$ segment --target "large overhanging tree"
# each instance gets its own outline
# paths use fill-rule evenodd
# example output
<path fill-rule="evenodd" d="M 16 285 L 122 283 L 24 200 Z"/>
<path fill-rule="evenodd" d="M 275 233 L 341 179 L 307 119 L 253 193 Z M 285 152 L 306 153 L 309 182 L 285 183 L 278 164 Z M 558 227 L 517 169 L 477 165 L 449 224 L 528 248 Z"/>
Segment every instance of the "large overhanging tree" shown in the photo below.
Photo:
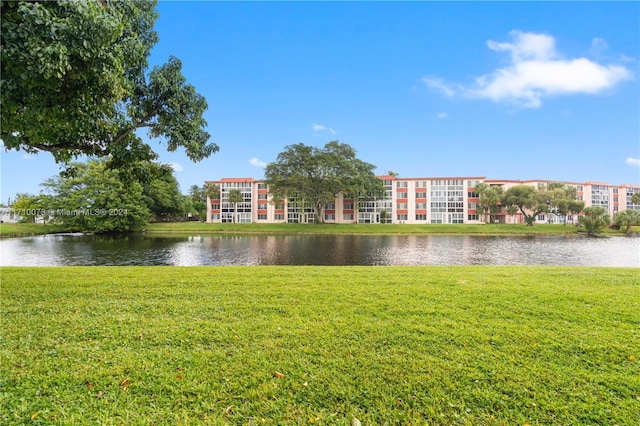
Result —
<path fill-rule="evenodd" d="M 182 146 L 191 160 L 200 161 L 218 150 L 216 145 L 208 142 L 210 136 L 204 129 L 206 125 L 203 114 L 207 107 L 206 101 L 182 75 L 180 61 L 172 56 L 166 64 L 148 71 L 147 57 L 158 38 L 153 26 L 157 17 L 155 0 L 123 1 L 100 0 L 68 1 L 47 2 L 0 2 L 2 15 L 1 30 L 1 137 L 7 149 L 22 149 L 31 153 L 44 151 L 52 153 L 56 161 L 66 164 L 79 155 L 109 157 L 111 167 L 127 168 L 157 157 L 153 150 L 136 134 L 136 130 L 146 128 L 151 138 L 163 137 L 170 152 Z"/>
<path fill-rule="evenodd" d="M 384 184 L 373 172 L 375 166 L 356 158 L 356 152 L 351 146 L 334 141 L 326 144 L 322 149 L 300 143 L 288 146 L 278 156 L 276 161 L 267 165 L 265 169 L 265 181 L 273 198 L 278 199 L 284 199 L 293 195 L 314 207 L 316 222 L 324 223 L 324 212 L 326 204 L 332 202 L 338 193 L 384 194 Z"/>

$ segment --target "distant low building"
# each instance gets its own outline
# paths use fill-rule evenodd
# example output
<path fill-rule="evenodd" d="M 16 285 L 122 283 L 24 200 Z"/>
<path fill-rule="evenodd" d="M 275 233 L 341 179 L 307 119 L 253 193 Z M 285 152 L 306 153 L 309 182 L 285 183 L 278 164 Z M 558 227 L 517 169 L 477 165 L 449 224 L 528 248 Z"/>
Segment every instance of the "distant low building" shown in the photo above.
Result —
<path fill-rule="evenodd" d="M 441 177 L 409 178 L 387 175 L 378 176 L 384 183 L 386 189 L 384 199 L 371 199 L 362 194 L 336 194 L 335 200 L 325 206 L 324 219 L 325 223 L 389 223 L 412 224 L 482 224 L 482 213 L 478 205 L 479 199 L 473 188 L 481 181 L 491 186 L 500 186 L 505 190 L 516 185 L 529 185 L 539 188 L 557 180 L 488 180 L 484 177 Z M 271 199 L 264 181 L 249 178 L 224 178 L 218 181 L 206 181 L 218 186 L 220 190 L 218 199 L 207 199 L 207 222 L 220 223 L 312 223 L 316 220 L 313 208 L 294 196 L 275 202 Z M 585 202 L 585 206 L 600 206 L 606 209 L 611 217 L 621 211 L 629 209 L 640 210 L 640 205 L 631 203 L 631 198 L 635 192 L 640 192 L 640 185 L 625 185 L 616 186 L 600 182 L 577 183 L 573 182 L 560 182 L 576 188 L 577 199 Z M 538 223 L 577 223 L 576 217 L 541 213 L 537 219 Z M 525 223 L 522 214 L 509 215 L 502 209 L 494 216 L 497 223 Z M 235 205 L 228 202 L 228 195 L 233 188 L 241 191 L 243 200 Z"/>
<path fill-rule="evenodd" d="M 22 217 L 15 211 L 10 208 L 2 207 L 0 207 L 0 223 L 17 223 L 21 221 Z"/>

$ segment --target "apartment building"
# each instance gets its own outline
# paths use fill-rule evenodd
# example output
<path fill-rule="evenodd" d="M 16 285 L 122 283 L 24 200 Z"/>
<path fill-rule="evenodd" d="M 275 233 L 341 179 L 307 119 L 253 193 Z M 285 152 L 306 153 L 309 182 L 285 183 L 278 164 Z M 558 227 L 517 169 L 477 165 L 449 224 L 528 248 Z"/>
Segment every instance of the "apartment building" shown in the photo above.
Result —
<path fill-rule="evenodd" d="M 477 224 L 485 221 L 479 206 L 479 196 L 474 190 L 478 183 L 483 182 L 491 186 L 500 186 L 505 191 L 514 185 L 529 185 L 539 188 L 558 181 L 546 180 L 489 180 L 484 177 L 444 177 L 408 178 L 393 176 L 379 176 L 385 187 L 384 198 L 374 199 L 364 194 L 336 194 L 335 200 L 325 206 L 324 221 L 328 223 L 388 223 L 411 224 Z M 314 209 L 292 194 L 285 200 L 273 200 L 264 182 L 250 178 L 224 178 L 218 181 L 207 181 L 218 186 L 220 190 L 218 199 L 207 199 L 207 222 L 222 223 L 313 223 L 315 219 Z M 561 182 L 575 187 L 578 200 L 584 201 L 586 206 L 600 206 L 605 208 L 612 218 L 617 212 L 629 209 L 640 210 L 640 205 L 631 203 L 631 198 L 635 192 L 640 192 L 640 185 L 626 185 L 614 186 L 600 182 L 577 183 L 573 182 Z M 541 223 L 577 223 L 575 215 L 562 216 L 548 213 L 539 215 L 537 221 Z M 502 209 L 491 219 L 499 223 L 524 223 L 521 212 L 511 215 Z M 240 190 L 242 201 L 234 204 L 229 201 L 229 192 L 234 189 Z"/>

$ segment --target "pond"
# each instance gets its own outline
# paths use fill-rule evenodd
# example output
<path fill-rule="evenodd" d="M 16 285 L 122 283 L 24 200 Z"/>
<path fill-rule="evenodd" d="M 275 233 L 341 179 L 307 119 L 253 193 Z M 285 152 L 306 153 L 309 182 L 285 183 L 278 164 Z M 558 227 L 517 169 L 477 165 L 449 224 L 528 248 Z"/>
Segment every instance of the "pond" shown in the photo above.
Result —
<path fill-rule="evenodd" d="M 591 238 L 572 236 L 528 236 L 524 237 L 454 236 L 286 235 L 188 235 L 134 234 L 115 236 L 76 234 L 56 234 L 0 240 L 0 266 L 120 265 L 166 265 L 185 266 L 208 265 L 568 265 L 630 267 L 640 267 L 640 238 L 624 237 Z"/>

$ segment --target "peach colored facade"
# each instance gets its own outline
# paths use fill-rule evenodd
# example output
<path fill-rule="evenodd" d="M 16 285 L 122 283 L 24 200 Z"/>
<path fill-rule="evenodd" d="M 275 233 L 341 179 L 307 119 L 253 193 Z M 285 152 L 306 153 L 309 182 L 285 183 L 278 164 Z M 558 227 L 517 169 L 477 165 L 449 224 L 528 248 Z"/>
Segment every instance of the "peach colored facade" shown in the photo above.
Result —
<path fill-rule="evenodd" d="M 483 223 L 484 218 L 478 205 L 478 194 L 474 193 L 474 187 L 480 182 L 501 187 L 505 190 L 516 185 L 528 185 L 539 187 L 558 181 L 544 180 L 496 180 L 483 177 L 443 177 L 409 178 L 389 176 L 378 176 L 384 183 L 386 191 L 384 199 L 361 202 L 349 195 L 338 193 L 334 202 L 326 205 L 323 220 L 328 223 L 397 223 L 404 224 L 451 223 Z M 224 178 L 218 181 L 207 181 L 220 187 L 220 196 L 216 199 L 207 199 L 207 222 L 268 223 L 282 223 L 289 222 L 310 223 L 314 221 L 314 209 L 297 204 L 296 199 L 288 199 L 278 203 L 273 202 L 264 183 L 252 178 Z M 600 182 L 561 182 L 576 187 L 577 199 L 585 202 L 585 206 L 600 206 L 605 208 L 611 217 L 621 211 L 628 209 L 640 210 L 640 205 L 631 204 L 632 193 L 640 192 L 640 185 L 622 185 L 616 186 Z M 523 223 L 522 214 L 509 215 L 502 208 L 493 220 L 502 223 Z M 565 218 L 551 214 L 542 214 L 537 218 L 540 223 L 564 223 Z M 228 194 L 233 188 L 241 191 L 243 200 L 235 205 L 228 202 Z M 574 214 L 566 217 L 568 223 L 578 222 Z"/>

